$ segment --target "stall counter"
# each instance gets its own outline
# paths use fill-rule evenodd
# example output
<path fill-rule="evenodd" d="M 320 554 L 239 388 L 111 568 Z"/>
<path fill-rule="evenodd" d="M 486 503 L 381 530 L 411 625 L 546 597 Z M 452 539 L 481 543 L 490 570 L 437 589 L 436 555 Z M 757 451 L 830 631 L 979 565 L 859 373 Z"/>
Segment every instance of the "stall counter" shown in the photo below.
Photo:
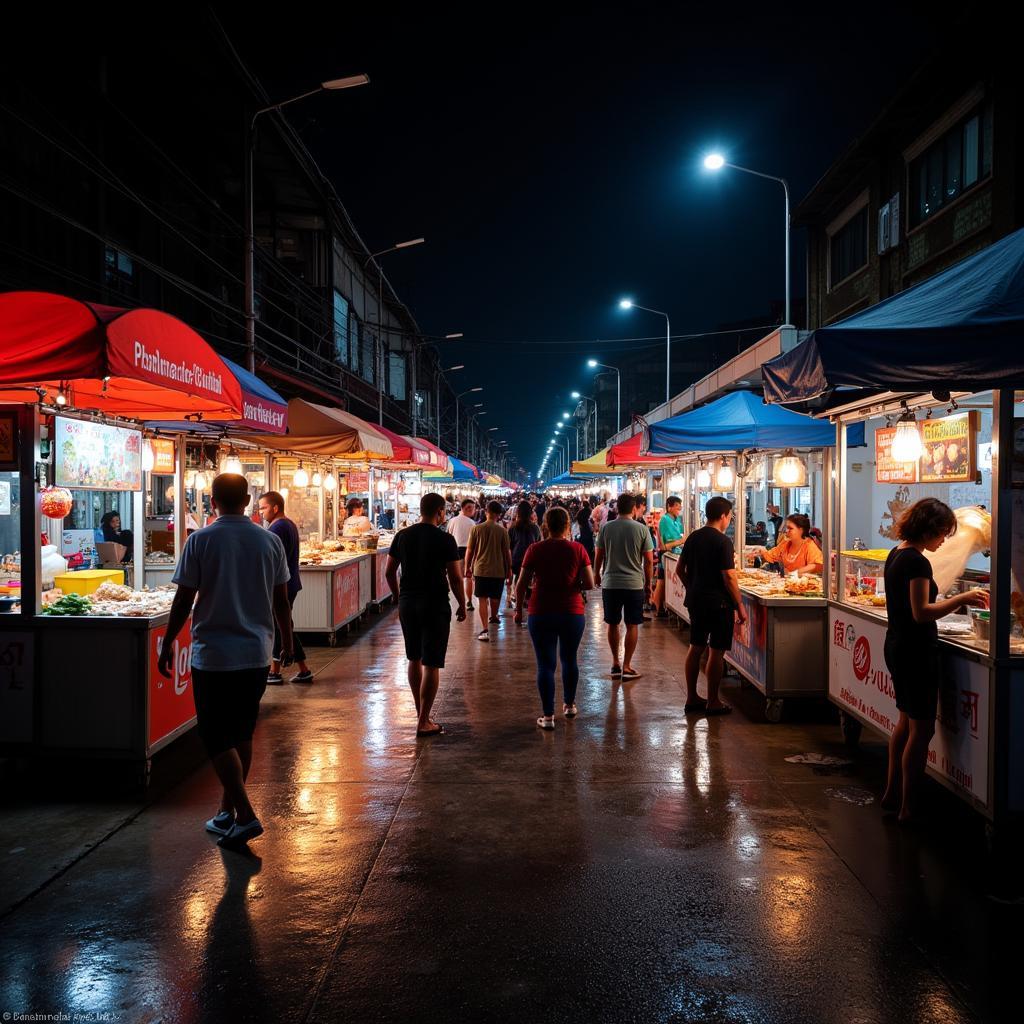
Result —
<path fill-rule="evenodd" d="M 392 592 L 386 577 L 386 570 L 389 552 L 389 548 L 379 548 L 373 554 L 372 594 L 371 601 L 374 606 L 379 607 L 392 598 Z"/>
<path fill-rule="evenodd" d="M 781 720 L 784 699 L 791 697 L 825 697 L 827 681 L 826 638 L 827 601 L 822 597 L 790 596 L 765 596 L 740 587 L 747 623 L 735 625 L 732 650 L 726 654 L 726 662 L 766 697 L 765 715 L 773 723 Z M 665 567 L 666 607 L 688 624 L 689 616 L 684 604 L 685 590 L 676 577 L 677 555 L 666 554 L 661 557 Z"/>
<path fill-rule="evenodd" d="M 293 608 L 293 626 L 297 631 L 326 633 L 331 646 L 336 644 L 338 630 L 358 618 L 369 607 L 372 597 L 372 560 L 376 552 L 344 555 L 340 560 L 318 565 L 300 565 L 302 588 L 297 595 Z"/>

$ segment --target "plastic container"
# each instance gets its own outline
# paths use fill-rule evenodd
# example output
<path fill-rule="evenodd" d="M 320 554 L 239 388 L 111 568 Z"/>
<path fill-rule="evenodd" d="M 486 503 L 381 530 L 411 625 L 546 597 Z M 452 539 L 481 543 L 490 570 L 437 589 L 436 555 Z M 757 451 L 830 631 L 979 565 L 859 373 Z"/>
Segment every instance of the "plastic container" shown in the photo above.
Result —
<path fill-rule="evenodd" d="M 971 622 L 975 637 L 980 641 L 989 642 L 990 638 L 991 623 L 990 612 L 988 609 L 984 609 L 971 607 L 969 610 L 970 614 Z"/>
<path fill-rule="evenodd" d="M 64 593 L 75 593 L 85 595 L 94 593 L 103 582 L 110 582 L 124 585 L 124 574 L 123 570 L 99 569 L 90 569 L 76 572 L 59 574 L 54 577 L 54 585 Z"/>

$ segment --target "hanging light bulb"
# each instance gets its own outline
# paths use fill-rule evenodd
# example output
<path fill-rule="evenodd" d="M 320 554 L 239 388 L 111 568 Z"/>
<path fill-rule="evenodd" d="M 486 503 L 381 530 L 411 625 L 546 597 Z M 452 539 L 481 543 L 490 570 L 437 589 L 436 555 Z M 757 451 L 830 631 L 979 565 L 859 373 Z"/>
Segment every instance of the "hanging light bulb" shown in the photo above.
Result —
<path fill-rule="evenodd" d="M 141 454 L 142 470 L 146 472 L 151 472 L 155 464 L 155 456 L 152 444 L 149 440 L 143 441 Z"/>
<path fill-rule="evenodd" d="M 67 403 L 67 397 L 63 385 L 58 391 L 55 400 L 56 404 L 61 407 L 65 406 Z"/>
<path fill-rule="evenodd" d="M 384 494 L 388 492 L 389 486 L 388 482 L 385 480 L 380 480 L 377 484 L 377 490 L 379 494 Z"/>
<path fill-rule="evenodd" d="M 711 474 L 707 467 L 701 466 L 696 475 L 696 481 L 698 489 L 705 490 L 711 487 Z"/>
<path fill-rule="evenodd" d="M 322 483 L 326 491 L 333 492 L 337 487 L 337 479 L 334 474 L 329 472 Z"/>
<path fill-rule="evenodd" d="M 732 489 L 735 479 L 735 475 L 731 466 L 723 459 L 720 463 L 715 480 L 716 489 L 722 491 L 727 491 Z"/>
<path fill-rule="evenodd" d="M 302 461 L 300 460 L 299 464 L 293 475 L 293 485 L 297 487 L 306 487 L 309 483 L 309 477 L 308 472 L 304 469 Z"/>
<path fill-rule="evenodd" d="M 922 444 L 918 425 L 914 414 L 908 410 L 902 414 L 896 425 L 896 429 L 891 448 L 891 455 L 895 461 L 904 463 L 917 462 L 922 454 Z"/>
<path fill-rule="evenodd" d="M 203 471 L 196 471 L 193 480 L 193 488 L 198 491 L 206 490 L 208 486 L 208 481 L 207 474 Z"/>
<path fill-rule="evenodd" d="M 774 481 L 778 486 L 791 487 L 805 486 L 807 481 L 807 469 L 803 461 L 795 453 L 791 448 L 785 450 L 782 456 L 775 464 Z"/>
<path fill-rule="evenodd" d="M 243 469 L 241 461 L 236 450 L 231 446 L 229 448 L 228 455 L 224 463 L 223 472 L 242 475 Z"/>
<path fill-rule="evenodd" d="M 669 480 L 669 489 L 673 492 L 679 492 L 685 487 L 685 480 L 681 474 L 675 473 Z"/>
<path fill-rule="evenodd" d="M 322 485 L 323 481 L 322 475 L 317 468 L 312 475 L 311 482 L 314 487 L 318 487 Z"/>
<path fill-rule="evenodd" d="M 289 492 L 289 487 L 281 487 L 280 492 L 283 498 L 287 499 Z"/>

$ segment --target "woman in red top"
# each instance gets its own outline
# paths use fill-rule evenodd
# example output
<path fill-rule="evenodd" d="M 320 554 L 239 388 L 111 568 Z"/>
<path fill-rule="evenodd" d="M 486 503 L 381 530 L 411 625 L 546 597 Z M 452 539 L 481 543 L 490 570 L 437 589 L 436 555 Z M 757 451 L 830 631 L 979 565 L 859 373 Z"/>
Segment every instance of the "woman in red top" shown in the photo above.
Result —
<path fill-rule="evenodd" d="M 563 712 L 567 719 L 576 716 L 575 694 L 579 678 L 577 653 L 586 625 L 581 591 L 594 589 L 594 578 L 589 557 L 583 545 L 569 540 L 569 517 L 565 509 L 556 507 L 547 511 L 544 518 L 548 539 L 532 544 L 526 551 L 517 583 L 515 621 L 521 624 L 523 604 L 528 586 L 532 586 L 528 609 L 528 625 L 537 660 L 537 681 L 542 703 L 543 716 L 536 721 L 542 729 L 554 729 L 555 662 L 560 655 L 564 696 Z"/>

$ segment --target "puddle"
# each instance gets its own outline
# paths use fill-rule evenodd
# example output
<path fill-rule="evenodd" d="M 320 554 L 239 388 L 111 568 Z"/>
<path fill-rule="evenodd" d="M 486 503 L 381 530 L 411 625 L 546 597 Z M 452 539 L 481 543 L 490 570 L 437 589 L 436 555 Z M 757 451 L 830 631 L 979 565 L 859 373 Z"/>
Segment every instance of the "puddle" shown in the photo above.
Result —
<path fill-rule="evenodd" d="M 867 806 L 875 802 L 875 795 L 870 791 L 856 787 L 830 787 L 825 790 L 825 794 L 830 798 L 860 806 Z"/>

